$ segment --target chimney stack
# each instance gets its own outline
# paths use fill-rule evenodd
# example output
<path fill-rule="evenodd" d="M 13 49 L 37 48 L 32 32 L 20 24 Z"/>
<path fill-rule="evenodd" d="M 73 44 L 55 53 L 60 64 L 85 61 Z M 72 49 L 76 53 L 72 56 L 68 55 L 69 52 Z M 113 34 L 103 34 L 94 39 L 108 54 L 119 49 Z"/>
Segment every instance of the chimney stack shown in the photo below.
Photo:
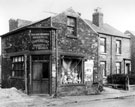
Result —
<path fill-rule="evenodd" d="M 93 11 L 95 11 L 93 14 L 93 16 L 92 23 L 99 27 L 101 27 L 103 24 L 103 13 L 101 12 L 101 8 L 97 7 L 99 8 L 97 8 Z"/>
<path fill-rule="evenodd" d="M 19 19 L 10 19 L 9 22 L 9 31 L 11 31 L 18 28 L 25 26 L 32 23 L 31 21 Z"/>

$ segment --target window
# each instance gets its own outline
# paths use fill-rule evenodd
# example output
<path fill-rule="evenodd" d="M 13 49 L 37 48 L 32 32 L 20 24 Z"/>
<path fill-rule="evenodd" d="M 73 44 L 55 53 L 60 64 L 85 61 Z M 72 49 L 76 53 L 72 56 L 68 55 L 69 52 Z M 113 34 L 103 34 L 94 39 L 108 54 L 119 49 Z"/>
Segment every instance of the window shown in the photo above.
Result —
<path fill-rule="evenodd" d="M 67 17 L 67 29 L 68 35 L 76 36 L 76 18 L 72 17 Z"/>
<path fill-rule="evenodd" d="M 24 57 L 22 56 L 16 56 L 18 57 L 14 57 L 10 58 L 12 59 L 12 74 L 11 72 L 12 76 L 13 77 L 23 77 L 24 75 Z"/>
<path fill-rule="evenodd" d="M 116 54 L 121 54 L 121 41 L 120 40 L 116 40 Z"/>
<path fill-rule="evenodd" d="M 102 53 L 106 53 L 106 38 L 101 37 L 100 40 L 100 52 Z"/>
<path fill-rule="evenodd" d="M 63 58 L 62 61 L 62 66 L 61 70 L 62 68 L 61 75 L 61 84 L 79 84 L 83 82 L 82 73 L 83 72 L 82 69 L 82 59 L 77 59 L 69 57 L 65 58 Z"/>
<path fill-rule="evenodd" d="M 116 65 L 116 74 L 121 74 L 121 62 L 117 62 Z"/>
<path fill-rule="evenodd" d="M 104 61 L 100 62 L 101 72 L 102 70 L 103 77 L 106 77 L 107 76 L 106 67 L 106 63 L 107 62 Z"/>

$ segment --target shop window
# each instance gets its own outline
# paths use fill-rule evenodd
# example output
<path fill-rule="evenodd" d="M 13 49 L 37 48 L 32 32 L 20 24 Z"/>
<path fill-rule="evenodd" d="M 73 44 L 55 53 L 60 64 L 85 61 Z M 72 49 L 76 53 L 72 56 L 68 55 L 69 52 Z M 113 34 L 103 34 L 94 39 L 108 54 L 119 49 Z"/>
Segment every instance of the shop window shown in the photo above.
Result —
<path fill-rule="evenodd" d="M 69 17 L 68 15 L 67 20 L 67 29 L 68 35 L 75 36 L 76 36 L 76 18 L 73 17 Z"/>
<path fill-rule="evenodd" d="M 62 61 L 62 66 L 61 79 L 61 83 L 64 84 L 78 84 L 83 83 L 83 79 L 82 76 L 83 72 L 82 67 L 82 59 L 68 58 L 63 58 Z"/>
<path fill-rule="evenodd" d="M 121 62 L 117 62 L 116 65 L 116 74 L 121 74 Z"/>
<path fill-rule="evenodd" d="M 121 54 L 121 41 L 120 40 L 116 40 L 116 54 Z"/>
<path fill-rule="evenodd" d="M 100 40 L 100 52 L 102 53 L 106 53 L 106 38 L 101 37 Z"/>
<path fill-rule="evenodd" d="M 11 72 L 12 77 L 24 77 L 24 57 L 22 56 L 16 56 L 18 57 L 14 57 L 10 58 L 12 59 L 12 74 Z"/>

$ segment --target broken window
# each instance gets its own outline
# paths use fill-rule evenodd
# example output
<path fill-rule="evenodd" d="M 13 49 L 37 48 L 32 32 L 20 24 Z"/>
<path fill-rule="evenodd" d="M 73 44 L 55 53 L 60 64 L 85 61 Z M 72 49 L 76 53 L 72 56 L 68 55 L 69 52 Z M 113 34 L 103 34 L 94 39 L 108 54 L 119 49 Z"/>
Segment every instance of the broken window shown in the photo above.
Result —
<path fill-rule="evenodd" d="M 61 80 L 61 84 L 78 84 L 83 82 L 82 75 L 83 70 L 82 69 L 82 59 L 78 59 L 72 58 L 68 57 L 70 58 L 63 58 L 62 61 L 62 65 Z"/>

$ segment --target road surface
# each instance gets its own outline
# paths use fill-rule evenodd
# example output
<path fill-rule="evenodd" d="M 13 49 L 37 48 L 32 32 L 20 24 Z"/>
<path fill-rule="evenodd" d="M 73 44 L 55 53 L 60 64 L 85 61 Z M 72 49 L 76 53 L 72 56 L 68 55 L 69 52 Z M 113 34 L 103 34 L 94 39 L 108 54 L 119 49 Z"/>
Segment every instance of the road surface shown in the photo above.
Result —
<path fill-rule="evenodd" d="M 135 107 L 135 96 L 131 96 L 133 97 L 128 97 L 116 99 L 109 99 L 97 101 L 83 102 L 79 102 L 81 103 L 75 102 L 76 103 L 62 105 L 60 106 L 61 105 L 57 106 L 52 106 L 55 107 Z"/>

